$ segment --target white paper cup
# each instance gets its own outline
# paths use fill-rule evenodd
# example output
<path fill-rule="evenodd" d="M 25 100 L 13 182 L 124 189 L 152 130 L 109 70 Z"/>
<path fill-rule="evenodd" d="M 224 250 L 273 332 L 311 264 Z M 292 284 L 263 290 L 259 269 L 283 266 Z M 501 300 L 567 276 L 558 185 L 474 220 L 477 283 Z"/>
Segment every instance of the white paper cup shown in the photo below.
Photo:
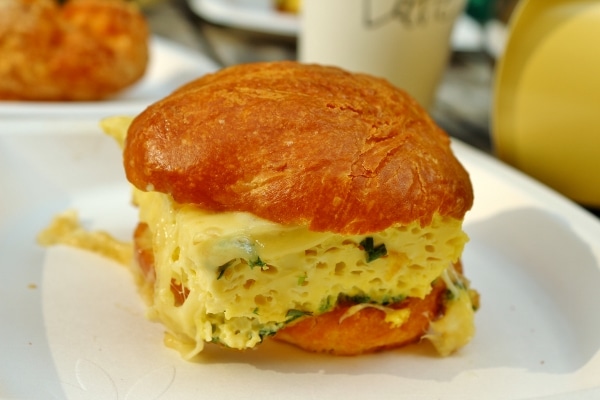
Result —
<path fill-rule="evenodd" d="M 437 88 L 448 61 L 451 33 L 456 20 L 463 10 L 466 0 L 304 0 L 302 4 L 302 22 L 298 44 L 299 60 L 303 62 L 338 66 L 354 72 L 363 72 L 382 77 L 407 91 L 428 109 L 433 103 Z"/>

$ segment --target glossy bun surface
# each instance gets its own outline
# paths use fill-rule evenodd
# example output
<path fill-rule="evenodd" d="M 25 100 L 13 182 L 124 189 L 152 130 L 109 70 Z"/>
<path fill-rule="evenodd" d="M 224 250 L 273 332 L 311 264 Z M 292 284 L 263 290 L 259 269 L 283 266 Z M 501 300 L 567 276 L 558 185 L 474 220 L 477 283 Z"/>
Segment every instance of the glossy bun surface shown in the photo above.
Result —
<path fill-rule="evenodd" d="M 214 212 L 245 211 L 281 224 L 307 225 L 311 230 L 355 234 L 380 231 L 395 224 L 407 224 L 418 220 L 423 226 L 429 224 L 435 213 L 461 219 L 472 204 L 473 194 L 468 174 L 451 152 L 449 138 L 408 94 L 381 79 L 361 74 L 353 74 L 337 68 L 288 62 L 275 62 L 239 65 L 227 68 L 189 83 L 147 109 L 134 120 L 128 132 L 124 154 L 127 178 L 141 190 L 154 190 L 172 195 L 177 203 L 191 203 Z"/>

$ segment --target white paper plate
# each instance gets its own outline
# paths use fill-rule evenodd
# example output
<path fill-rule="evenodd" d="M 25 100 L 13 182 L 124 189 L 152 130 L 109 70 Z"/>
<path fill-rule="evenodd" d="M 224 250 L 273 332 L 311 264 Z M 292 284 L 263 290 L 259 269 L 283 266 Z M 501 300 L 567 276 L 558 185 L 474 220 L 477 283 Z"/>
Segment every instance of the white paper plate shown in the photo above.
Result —
<path fill-rule="evenodd" d="M 35 245 L 35 236 L 56 213 L 75 207 L 89 229 L 104 229 L 126 240 L 136 221 L 136 213 L 129 205 L 129 188 L 123 176 L 119 151 L 111 139 L 99 133 L 71 134 L 51 130 L 45 134 L 0 135 L 0 184 L 3 190 L 0 215 L 0 398 L 67 399 L 332 399 L 392 398 L 397 399 L 528 399 L 548 396 L 553 399 L 599 398 L 600 392 L 600 317 L 595 310 L 600 283 L 600 221 L 537 183 L 461 143 L 455 142 L 456 153 L 471 173 L 477 201 L 464 226 L 471 237 L 464 255 L 465 271 L 482 295 L 482 306 L 476 316 L 478 331 L 472 343 L 453 356 L 440 360 L 427 345 L 349 359 L 309 354 L 281 344 L 266 343 L 258 351 L 234 352 L 208 346 L 201 362 L 184 362 L 175 352 L 162 346 L 162 327 L 144 319 L 144 308 L 126 268 L 89 253 L 59 246 L 46 250 Z"/>
<path fill-rule="evenodd" d="M 300 29 L 300 17 L 290 13 L 279 12 L 273 7 L 274 0 L 187 0 L 191 10 L 208 21 L 220 25 L 257 32 L 292 37 L 297 36 Z M 476 51 L 481 49 L 483 45 L 483 30 L 475 20 L 466 15 L 462 15 L 457 22 L 451 40 L 454 49 L 464 51 Z"/>
<path fill-rule="evenodd" d="M 91 121 L 96 122 L 101 118 L 113 115 L 136 115 L 152 103 L 164 97 L 181 85 L 195 78 L 218 69 L 218 65 L 201 54 L 185 48 L 180 45 L 165 39 L 154 36 L 150 42 L 150 60 L 146 74 L 140 81 L 117 96 L 103 101 L 81 102 L 26 102 L 0 101 L 0 134 L 8 132 L 9 127 L 12 133 L 16 131 L 34 131 L 47 128 L 45 126 L 58 124 L 68 129 L 85 127 Z"/>

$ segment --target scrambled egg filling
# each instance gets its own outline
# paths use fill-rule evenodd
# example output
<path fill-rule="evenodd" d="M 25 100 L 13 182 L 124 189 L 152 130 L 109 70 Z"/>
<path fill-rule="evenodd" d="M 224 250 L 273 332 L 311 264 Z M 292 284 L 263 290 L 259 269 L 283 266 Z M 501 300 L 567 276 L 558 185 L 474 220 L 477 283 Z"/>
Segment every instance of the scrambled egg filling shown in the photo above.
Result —
<path fill-rule="evenodd" d="M 340 295 L 352 298 L 359 303 L 348 312 L 356 312 L 367 306 L 378 307 L 389 313 L 387 319 L 394 326 L 400 326 L 409 316 L 406 310 L 398 311 L 384 306 L 407 297 L 424 298 L 430 291 L 432 282 L 457 261 L 467 240 L 462 230 L 461 221 L 437 215 L 430 226 L 420 227 L 418 223 L 408 226 L 397 226 L 368 236 L 375 248 L 385 245 L 386 254 L 371 260 L 365 249 L 365 235 L 350 236 L 324 232 L 312 232 L 302 226 L 283 226 L 243 212 L 211 213 L 190 205 L 180 205 L 164 193 L 135 191 L 135 200 L 140 209 L 140 219 L 150 227 L 156 268 L 156 278 L 150 303 L 150 316 L 163 322 L 170 330 L 169 343 L 180 350 L 185 357 L 190 357 L 201 351 L 205 342 L 217 342 L 229 347 L 240 349 L 252 347 L 294 319 L 306 315 L 316 315 L 330 310 L 335 306 Z M 179 300 L 171 289 L 173 284 L 186 289 L 183 301 Z"/>

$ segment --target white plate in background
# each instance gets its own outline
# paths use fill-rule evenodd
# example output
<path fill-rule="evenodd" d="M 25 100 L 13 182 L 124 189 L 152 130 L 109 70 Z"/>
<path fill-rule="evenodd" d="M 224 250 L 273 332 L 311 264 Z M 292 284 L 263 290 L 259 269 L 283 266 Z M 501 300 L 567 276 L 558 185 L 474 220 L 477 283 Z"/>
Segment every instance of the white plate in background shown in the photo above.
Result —
<path fill-rule="evenodd" d="M 280 12 L 275 9 L 273 0 L 188 0 L 188 5 L 194 13 L 210 22 L 221 25 L 253 31 L 278 35 L 283 36 L 296 36 L 299 30 L 299 19 L 295 14 Z"/>
<path fill-rule="evenodd" d="M 136 115 L 152 103 L 164 97 L 181 85 L 191 80 L 218 69 L 217 64 L 203 55 L 163 38 L 155 36 L 150 39 L 150 60 L 146 74 L 140 81 L 114 97 L 106 100 L 85 102 L 64 102 L 0 101 L 0 133 L 14 133 L 16 129 L 24 130 L 48 126 L 50 121 L 67 126 L 83 119 L 96 121 L 104 117 L 114 115 Z"/>
<path fill-rule="evenodd" d="M 281 344 L 267 343 L 255 351 L 235 352 L 208 346 L 198 362 L 186 362 L 162 344 L 163 327 L 145 320 L 144 308 L 126 268 L 87 252 L 61 247 L 40 249 L 33 238 L 56 213 L 75 207 L 89 229 L 104 229 L 126 240 L 136 222 L 136 212 L 129 204 L 130 189 L 123 176 L 118 145 L 98 131 L 87 134 L 61 133 L 0 135 L 0 184 L 3 189 L 0 230 L 0 398 L 113 399 L 314 399 L 368 399 L 529 399 L 547 396 L 552 399 L 591 399 L 600 396 L 600 315 L 594 311 L 600 286 L 600 222 L 585 211 L 537 183 L 458 141 L 454 145 L 456 153 L 471 174 L 475 189 L 475 207 L 467 214 L 465 228 L 470 237 L 463 259 L 467 275 L 481 295 L 481 308 L 476 315 L 477 333 L 473 341 L 456 355 L 441 360 L 426 346 L 350 358 L 309 354 Z"/>

